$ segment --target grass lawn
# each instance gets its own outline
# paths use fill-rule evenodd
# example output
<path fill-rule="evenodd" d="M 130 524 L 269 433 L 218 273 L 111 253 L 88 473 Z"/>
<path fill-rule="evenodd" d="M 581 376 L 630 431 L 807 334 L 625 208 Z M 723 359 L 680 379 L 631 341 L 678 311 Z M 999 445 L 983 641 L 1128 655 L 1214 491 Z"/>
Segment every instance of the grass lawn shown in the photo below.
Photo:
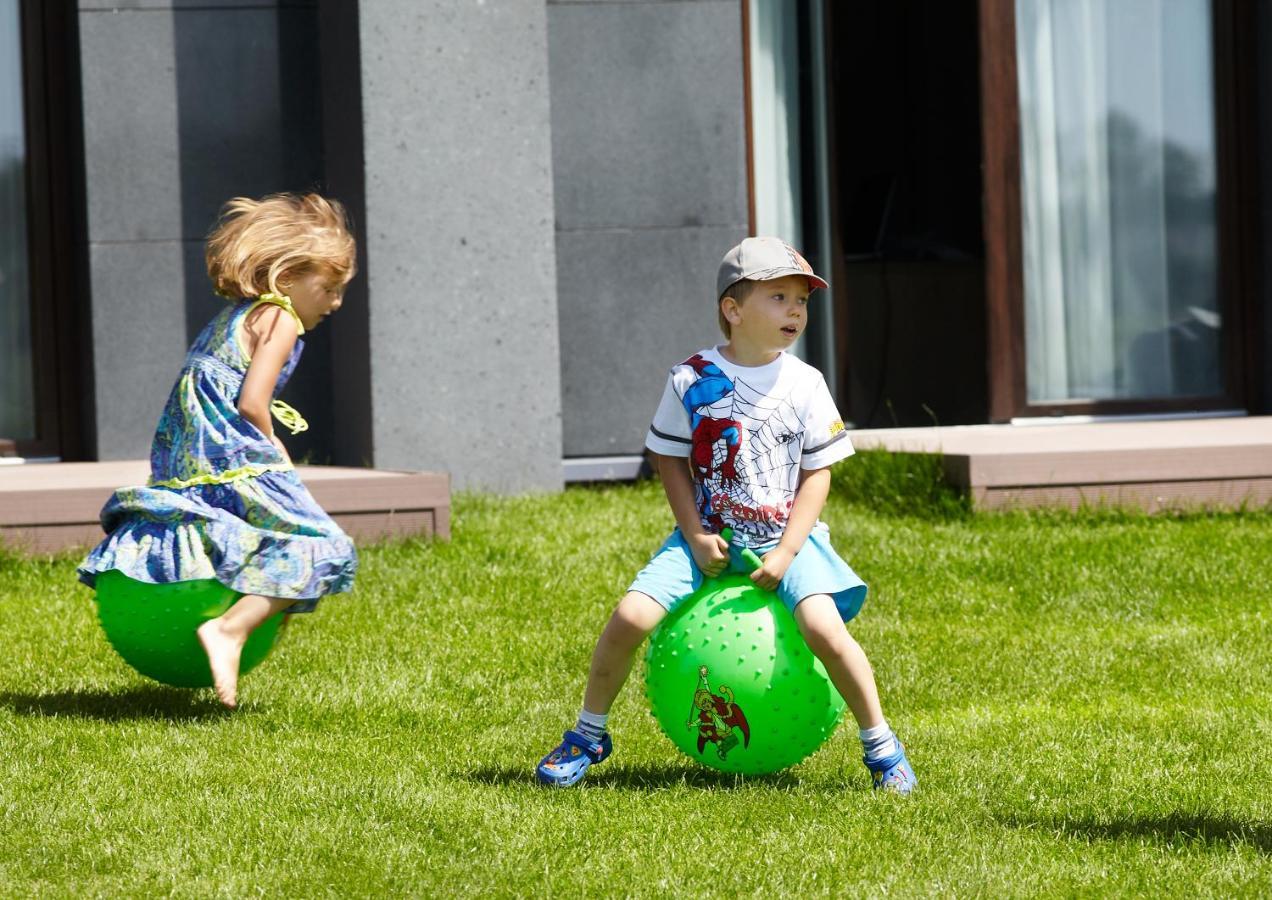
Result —
<path fill-rule="evenodd" d="M 715 775 L 678 755 L 647 714 L 638 672 L 611 716 L 617 752 L 576 790 L 550 791 L 533 784 L 531 768 L 576 714 L 591 646 L 613 603 L 672 523 L 658 484 L 650 483 L 521 499 L 458 497 L 451 543 L 365 547 L 356 593 L 325 600 L 315 615 L 296 618 L 277 653 L 244 681 L 242 710 L 222 714 L 207 691 L 178 691 L 146 682 L 118 661 L 96 626 L 90 593 L 73 581 L 74 560 L 0 559 L 0 896 L 629 895 L 1267 895 L 1272 892 L 1272 648 L 1268 644 L 1272 515 L 1151 518 L 1123 514 L 963 517 L 955 507 L 906 516 L 856 503 L 842 485 L 825 512 L 836 545 L 873 588 L 853 631 L 874 661 L 888 717 L 906 741 L 922 787 L 910 800 L 872 794 L 850 723 L 808 762 L 776 777 L 745 779 Z"/>

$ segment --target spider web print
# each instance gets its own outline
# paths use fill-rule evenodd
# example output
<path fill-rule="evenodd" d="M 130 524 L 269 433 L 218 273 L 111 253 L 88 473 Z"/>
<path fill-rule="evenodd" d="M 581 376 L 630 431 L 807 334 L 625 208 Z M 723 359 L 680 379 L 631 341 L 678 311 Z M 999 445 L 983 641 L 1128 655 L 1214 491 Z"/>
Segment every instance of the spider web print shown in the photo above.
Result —
<path fill-rule="evenodd" d="M 724 493 L 733 503 L 749 508 L 774 507 L 785 512 L 794 497 L 805 424 L 787 398 L 776 399 L 766 396 L 735 377 L 733 391 L 703 410 L 710 418 L 729 418 L 741 423 L 746 433 L 735 462 L 739 479 L 713 479 L 712 494 Z M 764 543 L 781 530 L 774 522 L 746 520 L 735 514 L 730 516 L 736 534 L 749 545 Z M 716 472 L 726 453 L 725 441 L 721 440 L 713 448 L 713 467 Z"/>

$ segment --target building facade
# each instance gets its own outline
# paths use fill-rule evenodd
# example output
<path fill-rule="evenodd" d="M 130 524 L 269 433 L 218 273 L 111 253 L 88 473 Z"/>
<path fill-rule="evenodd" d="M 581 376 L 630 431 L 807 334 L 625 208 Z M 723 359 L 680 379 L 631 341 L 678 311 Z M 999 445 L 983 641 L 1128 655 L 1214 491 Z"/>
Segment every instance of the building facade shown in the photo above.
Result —
<path fill-rule="evenodd" d="M 668 366 L 717 339 L 712 291 L 719 256 L 747 233 L 781 233 L 831 277 L 799 352 L 824 369 L 844 415 L 858 427 L 1032 420 L 1045 417 L 1264 413 L 1272 393 L 1268 265 L 1261 225 L 1269 202 L 1272 16 L 1264 5 L 1218 0 L 946 0 L 846 4 L 792 0 L 0 0 L 0 454 L 26 458 L 113 459 L 145 456 L 155 419 L 190 338 L 218 308 L 202 269 L 202 239 L 228 197 L 318 188 L 348 203 L 360 242 L 360 269 L 339 315 L 307 338 L 306 356 L 285 396 L 311 421 L 296 454 L 318 462 L 451 471 L 458 486 L 511 492 L 558 488 L 566 478 L 633 472 Z"/>

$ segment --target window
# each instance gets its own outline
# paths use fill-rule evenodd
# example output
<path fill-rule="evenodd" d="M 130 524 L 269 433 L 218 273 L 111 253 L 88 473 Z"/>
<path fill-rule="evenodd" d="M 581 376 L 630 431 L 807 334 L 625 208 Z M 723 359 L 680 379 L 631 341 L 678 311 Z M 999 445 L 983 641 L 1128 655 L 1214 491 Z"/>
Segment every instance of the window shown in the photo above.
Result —
<path fill-rule="evenodd" d="M 90 347 L 85 303 L 77 303 L 84 245 L 76 236 L 80 173 L 80 112 L 76 64 L 75 4 L 37 0 L 0 0 L 0 455 L 81 459 L 88 455 L 85 423 L 92 393 L 85 381 Z"/>
<path fill-rule="evenodd" d="M 1027 398 L 1032 402 L 1211 396 L 1223 392 L 1216 205 L 1216 157 L 1209 1 L 1205 0 L 1015 0 L 1022 171 L 1022 234 Z"/>
<path fill-rule="evenodd" d="M 27 150 L 23 90 L 21 24 L 18 0 L 0 0 L 0 441 L 28 441 L 35 438 L 36 430 L 30 292 L 27 200 Z"/>
<path fill-rule="evenodd" d="M 1257 224 L 1250 122 L 1257 117 L 1251 7 L 1221 0 L 980 0 L 985 151 L 984 156 L 992 421 L 1041 415 L 1153 413 L 1245 409 L 1257 368 L 1254 347 L 1242 326 L 1253 316 L 1251 236 Z"/>

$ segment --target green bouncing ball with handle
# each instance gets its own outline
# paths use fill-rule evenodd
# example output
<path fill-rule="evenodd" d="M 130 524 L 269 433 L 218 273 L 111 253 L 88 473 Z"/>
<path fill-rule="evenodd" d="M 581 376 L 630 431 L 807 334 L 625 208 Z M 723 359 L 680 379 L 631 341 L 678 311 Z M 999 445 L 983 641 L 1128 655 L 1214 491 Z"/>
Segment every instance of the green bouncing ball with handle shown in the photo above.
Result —
<path fill-rule="evenodd" d="M 793 766 L 817 750 L 836 728 L 845 705 L 823 667 L 806 645 L 793 617 L 775 593 L 758 587 L 747 574 L 728 573 L 716 578 L 706 578 L 700 588 L 662 621 L 652 635 L 646 657 L 646 692 L 654 716 L 669 739 L 690 758 L 720 771 L 747 774 L 767 774 Z M 748 548 L 739 553 L 752 571 L 761 565 L 760 557 Z M 720 532 L 726 542 L 732 538 L 730 529 Z"/>
<path fill-rule="evenodd" d="M 162 683 L 178 687 L 209 687 L 213 684 L 207 657 L 196 635 L 199 626 L 229 609 L 242 595 L 212 579 L 155 584 L 136 581 L 115 569 L 97 575 L 96 588 L 99 621 L 110 643 L 126 663 L 142 674 Z M 240 675 L 245 674 L 265 659 L 277 642 L 285 613 L 279 613 L 272 616 L 252 632 L 242 650 L 239 668 Z"/>

